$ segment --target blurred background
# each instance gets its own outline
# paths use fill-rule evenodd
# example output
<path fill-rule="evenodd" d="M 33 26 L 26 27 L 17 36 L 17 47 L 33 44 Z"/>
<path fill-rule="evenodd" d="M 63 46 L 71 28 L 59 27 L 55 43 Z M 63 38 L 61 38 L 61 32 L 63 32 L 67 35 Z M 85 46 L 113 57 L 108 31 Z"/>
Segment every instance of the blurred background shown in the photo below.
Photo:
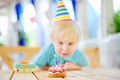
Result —
<path fill-rule="evenodd" d="M 72 19 L 76 21 L 80 27 L 81 31 L 81 40 L 79 46 L 81 48 L 98 48 L 99 50 L 100 58 L 101 62 L 104 66 L 111 67 L 120 68 L 120 18 L 120 0 L 63 0 L 72 18 Z M 14 47 L 18 46 L 35 47 L 42 47 L 48 44 L 49 42 L 49 29 L 53 20 L 57 2 L 57 0 L 0 0 L 0 46 L 7 46 Z"/>

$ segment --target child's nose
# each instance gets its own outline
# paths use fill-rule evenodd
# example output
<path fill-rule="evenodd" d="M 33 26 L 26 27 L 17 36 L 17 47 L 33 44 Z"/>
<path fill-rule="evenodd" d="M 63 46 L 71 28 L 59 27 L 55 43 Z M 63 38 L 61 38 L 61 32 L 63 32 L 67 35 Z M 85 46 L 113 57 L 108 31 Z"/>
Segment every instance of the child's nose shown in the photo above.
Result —
<path fill-rule="evenodd" d="M 69 47 L 66 45 L 64 45 L 63 48 L 64 51 L 69 50 Z"/>

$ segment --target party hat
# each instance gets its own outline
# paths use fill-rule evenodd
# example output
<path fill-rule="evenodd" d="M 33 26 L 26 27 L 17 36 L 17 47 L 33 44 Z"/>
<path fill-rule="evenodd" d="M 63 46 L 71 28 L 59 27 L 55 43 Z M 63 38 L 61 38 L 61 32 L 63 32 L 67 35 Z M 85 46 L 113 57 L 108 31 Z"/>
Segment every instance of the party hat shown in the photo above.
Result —
<path fill-rule="evenodd" d="M 71 18 L 66 7 L 65 6 L 63 1 L 61 0 L 59 0 L 57 6 L 57 8 L 55 17 L 54 21 L 55 19 L 55 23 L 56 21 L 67 20 L 71 20 Z"/>

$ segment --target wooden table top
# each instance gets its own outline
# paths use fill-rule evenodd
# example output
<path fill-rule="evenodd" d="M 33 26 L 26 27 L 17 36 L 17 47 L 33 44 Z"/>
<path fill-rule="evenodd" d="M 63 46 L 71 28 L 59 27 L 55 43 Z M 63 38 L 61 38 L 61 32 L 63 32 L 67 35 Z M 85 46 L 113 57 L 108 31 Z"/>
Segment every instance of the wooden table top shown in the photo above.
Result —
<path fill-rule="evenodd" d="M 102 68 L 100 69 L 91 69 L 87 70 L 75 71 L 66 71 L 67 75 L 65 78 L 50 78 L 47 76 L 48 72 L 46 71 L 42 71 L 42 70 L 34 72 L 34 73 L 37 77 L 37 78 L 31 73 L 17 73 L 16 71 L 11 79 L 10 78 L 12 72 L 10 71 L 0 71 L 0 80 L 120 80 L 120 69 L 104 69 L 106 68 L 102 69 Z"/>

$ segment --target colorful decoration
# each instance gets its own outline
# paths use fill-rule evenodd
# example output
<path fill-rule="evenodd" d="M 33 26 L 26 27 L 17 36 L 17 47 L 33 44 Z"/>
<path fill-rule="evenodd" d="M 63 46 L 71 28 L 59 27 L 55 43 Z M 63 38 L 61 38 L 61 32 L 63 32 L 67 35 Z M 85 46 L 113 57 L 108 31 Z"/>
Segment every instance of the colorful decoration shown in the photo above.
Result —
<path fill-rule="evenodd" d="M 67 10 L 67 9 L 64 4 L 62 0 L 59 0 L 58 3 L 55 17 L 55 23 L 56 21 L 65 20 L 71 20 L 71 18 Z"/>
<path fill-rule="evenodd" d="M 20 64 L 16 64 L 15 69 L 16 67 L 16 72 L 33 72 L 35 68 L 35 65 L 33 64 L 21 63 Z"/>

